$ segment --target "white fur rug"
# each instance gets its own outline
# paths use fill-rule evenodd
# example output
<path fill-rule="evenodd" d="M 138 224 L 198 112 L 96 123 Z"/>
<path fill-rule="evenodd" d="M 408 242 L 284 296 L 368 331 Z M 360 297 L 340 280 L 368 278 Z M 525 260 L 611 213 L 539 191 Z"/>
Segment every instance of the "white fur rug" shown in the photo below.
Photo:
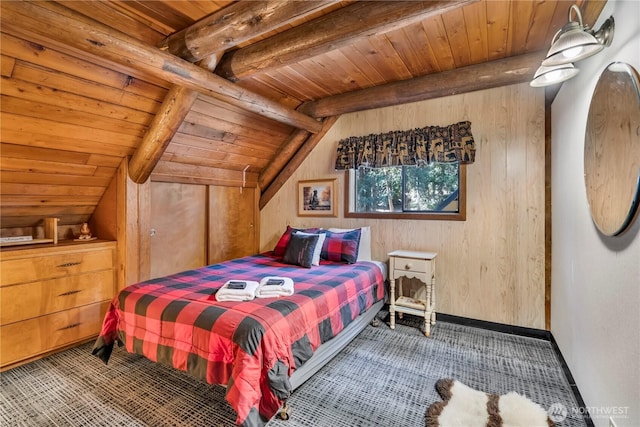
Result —
<path fill-rule="evenodd" d="M 502 395 L 489 394 L 475 390 L 454 379 L 442 379 L 437 381 L 436 389 L 444 401 L 433 403 L 428 409 L 426 415 L 426 427 L 547 427 L 554 426 L 547 413 L 540 405 L 515 392 Z"/>

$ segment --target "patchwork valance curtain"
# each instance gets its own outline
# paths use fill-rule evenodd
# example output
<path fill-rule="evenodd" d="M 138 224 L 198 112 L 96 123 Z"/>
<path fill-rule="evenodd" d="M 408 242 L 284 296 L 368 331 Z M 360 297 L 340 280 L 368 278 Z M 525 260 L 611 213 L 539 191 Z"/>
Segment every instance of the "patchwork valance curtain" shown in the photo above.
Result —
<path fill-rule="evenodd" d="M 339 141 L 335 169 L 340 170 L 367 167 L 374 168 L 403 165 L 420 165 L 436 162 L 469 164 L 475 161 L 475 144 L 471 131 L 471 122 L 463 121 L 446 127 L 430 126 L 404 131 L 394 131 L 383 133 L 349 137 Z"/>

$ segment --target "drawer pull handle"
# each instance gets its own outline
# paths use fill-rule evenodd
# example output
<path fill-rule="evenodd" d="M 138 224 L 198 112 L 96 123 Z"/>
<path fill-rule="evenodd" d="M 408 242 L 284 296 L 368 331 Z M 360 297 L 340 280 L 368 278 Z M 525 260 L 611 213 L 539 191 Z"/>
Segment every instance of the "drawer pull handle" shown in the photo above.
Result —
<path fill-rule="evenodd" d="M 81 264 L 81 262 L 71 262 L 67 263 L 61 264 L 56 267 L 61 268 L 69 267 Z"/>
<path fill-rule="evenodd" d="M 82 290 L 74 290 L 72 291 L 68 291 L 60 294 L 57 296 L 67 296 L 82 292 L 80 291 Z"/>
<path fill-rule="evenodd" d="M 405 269 L 408 270 L 410 270 L 412 266 L 409 262 L 408 264 L 405 265 Z"/>
<path fill-rule="evenodd" d="M 74 323 L 69 325 L 58 329 L 59 331 L 64 330 L 71 329 L 77 327 L 81 325 L 81 323 Z"/>

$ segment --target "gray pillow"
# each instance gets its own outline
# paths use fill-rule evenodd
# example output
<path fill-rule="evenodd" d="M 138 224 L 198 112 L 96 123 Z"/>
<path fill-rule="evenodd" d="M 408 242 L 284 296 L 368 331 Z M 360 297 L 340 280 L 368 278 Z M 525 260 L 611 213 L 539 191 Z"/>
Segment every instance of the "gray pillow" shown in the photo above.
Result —
<path fill-rule="evenodd" d="M 293 233 L 287 245 L 283 259 L 285 263 L 302 266 L 308 268 L 312 266 L 314 251 L 319 238 L 319 235 L 302 235 L 295 233 Z"/>

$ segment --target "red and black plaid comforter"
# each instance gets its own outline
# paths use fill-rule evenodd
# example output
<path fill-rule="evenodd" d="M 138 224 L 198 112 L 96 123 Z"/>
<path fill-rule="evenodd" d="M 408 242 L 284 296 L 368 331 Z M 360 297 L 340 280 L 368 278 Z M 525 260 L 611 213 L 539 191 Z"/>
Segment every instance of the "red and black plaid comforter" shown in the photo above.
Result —
<path fill-rule="evenodd" d="M 367 262 L 352 264 L 325 262 L 310 269 L 284 264 L 268 253 L 238 259 L 128 286 L 114 299 L 104 321 L 102 330 L 92 352 L 107 363 L 115 341 L 123 343 L 129 352 L 140 354 L 155 362 L 165 364 L 184 371 L 211 384 L 227 384 L 226 399 L 237 413 L 237 424 L 245 426 L 262 425 L 276 413 L 290 392 L 289 376 L 308 359 L 319 345 L 335 336 L 362 312 L 384 297 L 384 279 L 380 270 L 375 264 Z M 266 276 L 289 276 L 295 281 L 295 294 L 289 297 L 256 299 L 246 302 L 217 302 L 214 294 L 229 279 L 259 280 Z"/>

